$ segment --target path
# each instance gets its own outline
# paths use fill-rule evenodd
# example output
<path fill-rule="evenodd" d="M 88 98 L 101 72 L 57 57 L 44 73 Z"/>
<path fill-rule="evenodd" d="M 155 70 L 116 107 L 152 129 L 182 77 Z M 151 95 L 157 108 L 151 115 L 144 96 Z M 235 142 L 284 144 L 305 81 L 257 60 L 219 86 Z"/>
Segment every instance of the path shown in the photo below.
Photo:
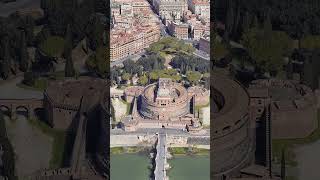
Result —
<path fill-rule="evenodd" d="M 6 119 L 6 125 L 8 133 L 8 136 L 14 148 L 17 174 L 20 177 L 31 174 L 40 169 L 49 168 L 49 162 L 51 158 L 51 155 L 53 139 L 50 137 L 44 134 L 38 129 L 31 125 L 26 118 L 22 115 L 17 115 L 17 120 L 12 120 Z"/>
<path fill-rule="evenodd" d="M 16 0 L 16 2 L 6 3 L 0 3 L 0 16 L 4 16 L 5 17 L 19 10 L 24 9 L 40 8 L 40 0 Z"/>
<path fill-rule="evenodd" d="M 166 134 L 163 132 L 162 132 L 158 134 L 158 139 L 156 147 L 156 156 L 155 160 L 156 166 L 155 171 L 154 169 L 155 180 L 165 180 L 167 179 L 166 174 L 166 165 L 167 161 L 166 156 L 167 151 L 166 140 Z"/>

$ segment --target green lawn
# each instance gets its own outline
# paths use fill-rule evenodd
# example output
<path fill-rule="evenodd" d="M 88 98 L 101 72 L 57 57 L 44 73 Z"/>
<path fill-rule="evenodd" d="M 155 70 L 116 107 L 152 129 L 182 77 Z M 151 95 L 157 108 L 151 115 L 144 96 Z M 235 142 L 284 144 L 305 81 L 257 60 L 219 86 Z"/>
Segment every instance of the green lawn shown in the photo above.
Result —
<path fill-rule="evenodd" d="M 126 113 L 126 115 L 129 115 L 131 112 L 132 107 L 132 103 L 127 102 L 124 100 L 120 98 L 119 100 L 123 103 L 126 104 L 127 108 Z"/>
<path fill-rule="evenodd" d="M 29 119 L 29 123 L 33 126 L 39 129 L 45 134 L 53 138 L 54 139 L 52 147 L 52 156 L 50 162 L 50 168 L 58 168 L 62 166 L 63 164 L 63 157 L 64 149 L 65 145 L 66 133 L 63 131 L 56 130 L 50 127 L 42 121 L 33 119 Z"/>
<path fill-rule="evenodd" d="M 132 154 L 142 152 L 148 151 L 149 153 L 149 147 L 141 146 L 133 146 L 131 147 L 112 147 L 110 153 L 111 154 L 124 154 L 124 153 L 128 154 Z"/>
<path fill-rule="evenodd" d="M 211 150 L 206 149 L 191 147 L 193 148 L 183 147 L 172 147 L 168 148 L 168 149 L 172 155 L 184 155 L 188 154 L 193 155 L 208 155 L 210 151 Z"/>
<path fill-rule="evenodd" d="M 53 57 L 61 57 L 64 49 L 65 40 L 61 37 L 57 36 L 50 36 L 44 41 L 40 44 L 40 49 L 47 55 Z"/>

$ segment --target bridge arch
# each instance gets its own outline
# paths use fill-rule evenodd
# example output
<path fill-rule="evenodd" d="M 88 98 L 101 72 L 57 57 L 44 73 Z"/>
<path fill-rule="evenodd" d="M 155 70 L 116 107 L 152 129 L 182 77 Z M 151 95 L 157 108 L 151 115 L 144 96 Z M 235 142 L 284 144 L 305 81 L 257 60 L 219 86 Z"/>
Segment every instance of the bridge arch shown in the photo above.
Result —
<path fill-rule="evenodd" d="M 17 106 L 15 109 L 15 113 L 18 114 L 20 114 L 26 116 L 28 119 L 29 117 L 30 111 L 28 107 L 23 105 L 19 105 L 21 106 Z"/>
<path fill-rule="evenodd" d="M 9 116 L 11 116 L 11 108 L 5 105 L 0 105 L 0 112 L 1 110 L 3 114 Z"/>
<path fill-rule="evenodd" d="M 0 105 L 0 110 L 3 111 L 10 111 L 10 108 L 8 106 L 4 105 Z"/>

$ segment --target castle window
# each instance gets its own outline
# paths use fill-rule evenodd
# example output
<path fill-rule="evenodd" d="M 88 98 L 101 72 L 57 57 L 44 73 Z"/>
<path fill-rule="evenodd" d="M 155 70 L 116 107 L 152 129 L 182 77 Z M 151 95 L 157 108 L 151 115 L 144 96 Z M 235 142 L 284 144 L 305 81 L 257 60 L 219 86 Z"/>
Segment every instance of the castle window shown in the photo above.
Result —
<path fill-rule="evenodd" d="M 258 100 L 258 104 L 262 104 L 262 100 Z"/>

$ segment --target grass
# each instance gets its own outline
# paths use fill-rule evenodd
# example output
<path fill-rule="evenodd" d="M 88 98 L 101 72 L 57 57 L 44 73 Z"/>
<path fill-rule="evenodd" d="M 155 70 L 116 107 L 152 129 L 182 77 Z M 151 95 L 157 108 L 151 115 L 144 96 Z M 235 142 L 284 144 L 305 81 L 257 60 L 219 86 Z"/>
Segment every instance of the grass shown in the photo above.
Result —
<path fill-rule="evenodd" d="M 144 152 L 146 149 L 146 147 L 134 146 L 130 147 L 112 147 L 110 153 L 111 154 L 125 154 L 123 153 L 132 154 L 142 152 Z"/>
<path fill-rule="evenodd" d="M 127 109 L 126 110 L 126 115 L 129 115 L 131 111 L 132 103 L 127 102 L 124 100 L 120 98 L 119 97 L 120 102 L 121 102 L 126 105 Z"/>
<path fill-rule="evenodd" d="M 111 148 L 110 154 L 123 154 L 125 151 L 123 147 L 115 147 Z"/>
<path fill-rule="evenodd" d="M 208 155 L 210 151 L 211 150 L 201 148 L 191 147 L 193 148 L 185 147 L 170 147 L 172 148 L 168 148 L 168 149 L 172 155 Z"/>
<path fill-rule="evenodd" d="M 210 104 L 210 100 L 207 104 L 199 106 L 195 106 L 196 113 L 200 112 L 199 113 L 200 118 L 199 116 L 200 119 L 200 122 L 203 123 L 203 115 L 201 109 L 209 106 Z M 204 126 L 204 128 L 210 128 L 210 125 L 206 125 L 208 126 Z"/>
<path fill-rule="evenodd" d="M 198 111 L 205 107 L 207 107 L 211 104 L 210 103 L 209 101 L 207 104 L 199 106 L 195 106 L 195 109 Z"/>
<path fill-rule="evenodd" d="M 298 180 L 298 178 L 293 176 L 287 176 L 286 175 L 285 180 Z"/>
<path fill-rule="evenodd" d="M 30 119 L 28 120 L 31 125 L 39 129 L 45 134 L 53 138 L 52 152 L 52 156 L 49 163 L 49 167 L 52 168 L 60 168 L 63 163 L 63 156 L 65 143 L 66 133 L 63 131 L 56 130 L 50 127 L 42 121 L 33 119 Z"/>
<path fill-rule="evenodd" d="M 273 140 L 272 143 L 272 151 L 274 160 L 276 158 L 278 163 L 280 162 L 281 158 L 282 149 L 286 150 L 285 151 L 285 153 L 286 163 L 291 166 L 297 166 L 296 156 L 293 150 L 294 147 L 298 145 L 310 144 L 320 139 L 320 109 L 318 109 L 317 114 L 318 124 L 318 128 L 314 131 L 308 136 L 304 138 L 288 139 L 281 139 Z"/>
<path fill-rule="evenodd" d="M 65 40 L 61 37 L 57 36 L 49 36 L 45 41 L 40 44 L 40 48 L 43 52 L 49 56 L 54 57 L 61 57 L 64 49 Z"/>

